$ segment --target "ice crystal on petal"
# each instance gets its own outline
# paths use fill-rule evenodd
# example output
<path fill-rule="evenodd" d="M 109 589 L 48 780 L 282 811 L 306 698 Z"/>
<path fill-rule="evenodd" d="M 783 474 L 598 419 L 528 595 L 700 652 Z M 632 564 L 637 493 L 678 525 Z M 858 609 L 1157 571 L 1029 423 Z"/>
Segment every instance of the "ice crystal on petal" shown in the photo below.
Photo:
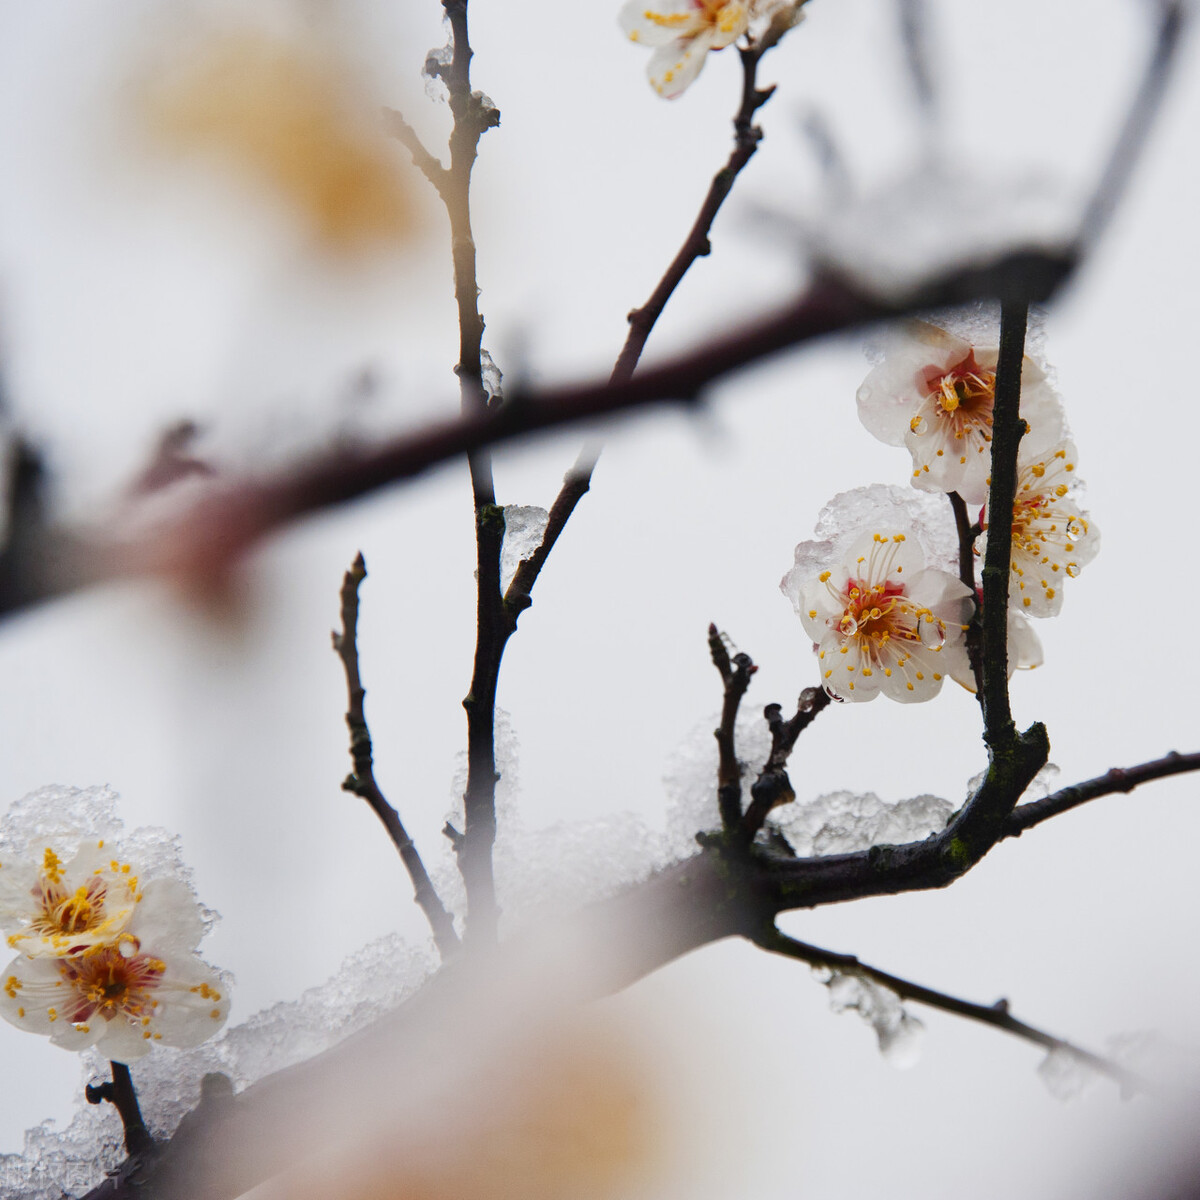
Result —
<path fill-rule="evenodd" d="M 998 349 L 997 344 L 973 344 L 937 326 L 916 320 L 906 322 L 892 332 L 882 361 L 871 371 L 857 393 L 859 415 L 865 427 L 885 444 L 906 446 L 912 457 L 911 483 L 919 489 L 937 492 L 957 491 L 968 504 L 982 504 L 986 499 L 991 460 L 991 434 Z M 1060 403 L 1033 358 L 1024 357 L 1020 411 L 1029 429 L 1021 444 L 1034 453 L 1044 450 L 1063 437 L 1064 421 Z"/>
<path fill-rule="evenodd" d="M 870 701 L 880 692 L 903 703 L 930 699 L 940 691 L 944 677 L 969 670 L 963 637 L 973 609 L 971 591 L 950 573 L 927 568 L 913 529 L 878 528 L 862 533 L 833 567 L 802 581 L 794 568 L 780 585 L 793 601 L 805 629 L 814 642 L 824 687 L 833 695 L 849 701 Z"/>
<path fill-rule="evenodd" d="M 902 844 L 921 840 L 944 829 L 955 808 L 947 800 L 928 794 L 891 803 L 881 800 L 875 793 L 856 794 L 846 790 L 823 795 L 807 803 L 796 802 L 769 818 L 769 823 L 781 833 L 799 857 L 807 857 L 859 851 L 881 844 Z"/>
<path fill-rule="evenodd" d="M 1039 1077 L 1053 1096 L 1060 1101 L 1071 1101 L 1079 1098 L 1100 1076 L 1074 1051 L 1061 1045 L 1049 1051 L 1036 1070 Z"/>
<path fill-rule="evenodd" d="M 920 1056 L 920 1040 L 925 1028 L 921 1021 L 907 1013 L 897 993 L 863 976 L 853 973 L 818 968 L 817 972 L 829 989 L 831 1009 L 838 1014 L 854 1010 L 875 1031 L 881 1053 L 890 1064 L 898 1069 L 907 1069 L 915 1065 Z"/>
<path fill-rule="evenodd" d="M 1009 605 L 1032 617 L 1056 616 L 1061 608 L 1066 577 L 1076 577 L 1099 551 L 1099 531 L 1076 501 L 1082 486 L 1075 473 L 1077 456 L 1074 444 L 1067 440 L 1044 450 L 1027 449 L 1023 439 L 1018 455 L 1017 491 L 1013 510 L 1011 571 L 1009 581 Z M 986 552 L 987 533 L 986 528 L 978 541 L 979 554 Z"/>
<path fill-rule="evenodd" d="M 521 562 L 532 555 L 541 543 L 549 518 L 548 510 L 535 506 L 506 505 L 504 509 L 505 529 L 501 552 L 500 570 L 502 591 L 507 589 Z"/>

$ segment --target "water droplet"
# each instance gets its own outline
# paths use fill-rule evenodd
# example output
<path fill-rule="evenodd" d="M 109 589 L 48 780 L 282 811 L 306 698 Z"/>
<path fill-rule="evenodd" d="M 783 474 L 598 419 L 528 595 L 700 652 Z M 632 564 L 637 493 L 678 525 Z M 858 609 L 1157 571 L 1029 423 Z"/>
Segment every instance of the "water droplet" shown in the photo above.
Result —
<path fill-rule="evenodd" d="M 858 632 L 858 623 L 853 616 L 848 613 L 843 616 L 840 625 L 840 629 L 843 634 L 847 636 L 852 636 Z"/>
<path fill-rule="evenodd" d="M 910 428 L 913 433 L 919 436 L 924 434 L 928 428 L 928 424 L 923 416 L 917 415 L 910 420 Z"/>
<path fill-rule="evenodd" d="M 1073 562 L 1069 562 L 1065 569 L 1068 576 L 1073 577 L 1077 577 L 1081 573 L 1081 569 L 1078 563 Z"/>
<path fill-rule="evenodd" d="M 941 648 L 945 641 L 945 627 L 943 623 L 934 618 L 922 616 L 918 624 L 918 632 L 920 640 L 926 647 L 933 649 Z"/>

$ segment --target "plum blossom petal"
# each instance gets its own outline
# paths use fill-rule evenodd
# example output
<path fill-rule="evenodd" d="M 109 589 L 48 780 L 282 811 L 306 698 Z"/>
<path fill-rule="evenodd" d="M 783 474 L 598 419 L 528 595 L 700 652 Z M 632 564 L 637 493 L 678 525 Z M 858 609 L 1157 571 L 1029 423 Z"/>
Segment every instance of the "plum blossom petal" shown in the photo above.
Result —
<path fill-rule="evenodd" d="M 1031 623 L 1015 609 L 1010 607 L 1007 614 L 1006 640 L 1008 675 L 1010 679 L 1017 670 L 1033 669 L 1044 663 L 1044 652 L 1039 638 Z M 963 673 L 960 665 L 951 673 L 954 680 L 969 691 L 976 692 L 976 682 L 973 672 L 968 669 Z"/>
<path fill-rule="evenodd" d="M 0 975 L 0 1015 L 20 1029 L 49 1036 L 52 1043 L 73 1051 L 93 1046 L 112 1060 L 127 1062 L 144 1055 L 156 1043 L 185 1047 L 198 1044 L 216 1032 L 226 1020 L 229 1004 L 224 983 L 215 971 L 192 953 L 158 954 L 149 952 L 137 937 L 126 933 L 118 943 L 94 946 L 70 958 L 19 957 Z"/>
<path fill-rule="evenodd" d="M 913 320 L 893 336 L 882 359 L 860 387 L 857 398 L 860 418 L 868 430 L 885 443 L 906 446 L 912 455 L 912 485 L 926 491 L 958 492 L 968 504 L 982 504 L 986 498 L 991 462 L 991 433 L 998 346 L 974 345 L 939 327 Z M 1032 449 L 1043 450 L 1063 437 L 1064 424 L 1061 405 L 1038 365 L 1027 356 L 1022 365 L 1021 414 L 1028 428 L 1026 436 Z"/>
<path fill-rule="evenodd" d="M 670 99 L 680 95 L 697 77 L 710 50 L 723 49 L 748 31 L 756 0 L 628 0 L 619 17 L 621 26 L 631 41 L 658 48 L 650 61 L 648 73 L 651 84 L 660 95 Z"/>
<path fill-rule="evenodd" d="M 1023 438 L 1018 455 L 1018 475 L 1012 527 L 1012 550 L 1008 604 L 1031 617 L 1052 617 L 1061 611 L 1064 579 L 1077 576 L 1099 550 L 1099 531 L 1075 500 L 1080 481 L 1076 474 L 1077 449 L 1071 441 L 1063 441 L 1043 452 L 1027 447 Z M 980 555 L 986 551 L 987 528 L 976 543 Z"/>
<path fill-rule="evenodd" d="M 891 529 L 865 532 L 853 544 L 839 564 L 800 584 L 795 600 L 803 626 L 814 642 L 826 690 L 850 702 L 872 700 L 879 692 L 903 703 L 930 699 L 939 692 L 945 675 L 968 671 L 963 637 L 973 606 L 970 590 L 950 573 L 924 567 L 925 557 L 908 532 Z"/>

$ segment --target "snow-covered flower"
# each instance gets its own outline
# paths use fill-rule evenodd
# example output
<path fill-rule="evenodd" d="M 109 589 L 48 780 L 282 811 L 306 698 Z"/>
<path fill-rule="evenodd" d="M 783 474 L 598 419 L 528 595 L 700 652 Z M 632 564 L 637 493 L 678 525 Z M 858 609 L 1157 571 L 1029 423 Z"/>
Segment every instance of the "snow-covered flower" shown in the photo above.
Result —
<path fill-rule="evenodd" d="M 217 973 L 195 954 L 168 939 L 154 941 L 126 933 L 114 944 L 94 945 L 71 958 L 17 958 L 0 976 L 0 1015 L 19 1028 L 50 1037 L 52 1043 L 73 1051 L 93 1046 L 111 1060 L 126 1062 L 141 1057 L 157 1043 L 183 1047 L 197 1045 L 218 1031 L 227 1017 L 229 1004 L 225 986 Z"/>
<path fill-rule="evenodd" d="M 928 491 L 958 492 L 968 504 L 981 504 L 985 501 L 990 474 L 992 429 L 998 347 L 973 345 L 944 329 L 922 322 L 909 322 L 892 336 L 882 361 L 872 370 L 857 393 L 859 416 L 866 428 L 884 443 L 907 446 L 912 456 L 912 485 Z M 1022 367 L 1020 412 L 1028 428 L 1024 440 L 1035 451 L 1047 449 L 1063 437 L 1063 417 L 1060 402 L 1037 364 L 1026 355 Z"/>
<path fill-rule="evenodd" d="M 194 953 L 206 929 L 206 919 L 178 863 L 172 872 L 160 851 L 157 867 L 147 872 L 127 859 L 110 839 L 60 824 L 52 835 L 39 839 L 5 841 L 0 864 L 0 929 L 18 955 L 0 974 L 0 1016 L 22 1029 L 49 1036 L 55 1044 L 74 1050 L 95 1046 L 109 1058 L 124 1062 L 141 1056 L 157 1042 L 178 1046 L 196 1045 L 220 1029 L 228 1013 L 227 989 L 219 974 Z M 47 811 L 48 823 L 53 828 L 55 812 Z"/>
<path fill-rule="evenodd" d="M 814 642 L 824 686 L 832 694 L 848 701 L 871 701 L 879 692 L 903 703 L 930 699 L 939 692 L 945 675 L 964 677 L 970 674 L 963 637 L 974 606 L 970 590 L 950 573 L 926 567 L 924 554 L 905 532 L 889 529 L 863 533 L 836 566 L 800 583 L 790 575 L 784 582 L 804 626 Z"/>
<path fill-rule="evenodd" d="M 723 49 L 741 36 L 776 27 L 784 28 L 798 21 L 803 0 L 641 0 L 627 0 L 618 20 L 630 40 L 656 49 L 647 68 L 651 86 L 665 98 L 676 98 L 696 79 L 710 51 Z"/>
<path fill-rule="evenodd" d="M 1075 474 L 1077 454 L 1074 444 L 1066 440 L 1041 453 L 1027 449 L 1023 440 L 1018 453 L 1018 474 L 1012 526 L 1012 550 L 1008 604 L 1032 618 L 1055 616 L 1061 609 L 1064 578 L 1077 576 L 1099 550 L 1099 533 L 1087 514 L 1081 510 L 1073 497 L 1079 482 Z M 986 551 L 986 528 L 977 543 L 980 554 Z"/>

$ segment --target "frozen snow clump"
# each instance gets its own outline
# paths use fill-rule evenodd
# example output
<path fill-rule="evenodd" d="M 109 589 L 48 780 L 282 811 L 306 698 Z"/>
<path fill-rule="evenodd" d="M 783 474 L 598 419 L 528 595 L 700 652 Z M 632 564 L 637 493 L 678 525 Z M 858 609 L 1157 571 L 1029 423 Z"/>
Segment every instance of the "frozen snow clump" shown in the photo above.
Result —
<path fill-rule="evenodd" d="M 1037 1069 L 1037 1073 L 1051 1094 L 1060 1101 L 1071 1101 L 1079 1098 L 1100 1076 L 1074 1051 L 1066 1047 L 1056 1047 L 1048 1052 Z"/>
<path fill-rule="evenodd" d="M 855 1011 L 875 1032 L 881 1052 L 889 1064 L 899 1069 L 909 1069 L 919 1060 L 921 1037 L 924 1031 L 923 1022 L 907 1013 L 897 993 L 860 975 L 817 967 L 816 972 L 829 989 L 831 1009 L 836 1013 Z"/>
<path fill-rule="evenodd" d="M 882 844 L 902 844 L 921 840 L 945 828 L 954 810 L 950 802 L 929 794 L 894 802 L 883 801 L 873 793 L 857 794 L 846 790 L 823 795 L 807 803 L 796 802 L 772 815 L 769 820 L 783 835 L 798 856 L 805 857 L 854 852 Z"/>
<path fill-rule="evenodd" d="M 522 560 L 531 556 L 540 544 L 548 523 L 549 513 L 545 509 L 535 506 L 504 506 L 505 531 L 502 544 L 500 569 L 501 573 L 501 590 L 506 591 Z"/>

